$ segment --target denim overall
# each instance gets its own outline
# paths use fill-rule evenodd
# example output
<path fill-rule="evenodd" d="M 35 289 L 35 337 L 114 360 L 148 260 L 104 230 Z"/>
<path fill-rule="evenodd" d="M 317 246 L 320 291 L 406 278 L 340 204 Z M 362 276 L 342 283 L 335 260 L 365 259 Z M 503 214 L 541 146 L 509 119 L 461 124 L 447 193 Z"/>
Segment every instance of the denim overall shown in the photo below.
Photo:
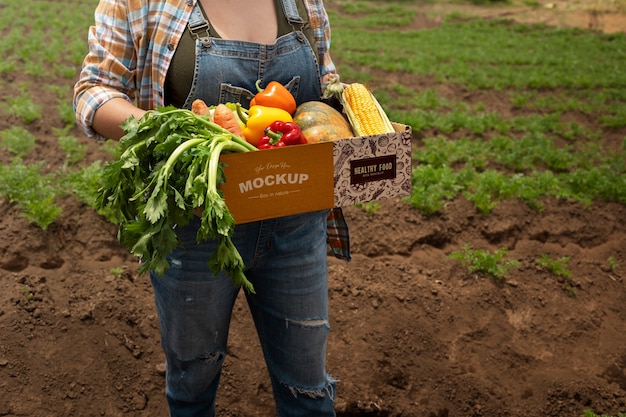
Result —
<path fill-rule="evenodd" d="M 326 223 L 328 210 L 237 225 L 233 239 L 246 265 L 246 276 L 254 286 L 256 294 L 246 294 L 271 379 L 278 417 L 334 416 L 335 380 L 327 374 L 325 367 L 326 343 L 329 329 L 328 308 Z M 169 258 L 170 267 L 162 278 L 151 273 L 162 336 L 162 346 L 166 356 L 166 394 L 172 417 L 215 416 L 215 401 L 222 367 L 227 351 L 227 339 L 232 310 L 239 291 L 225 274 L 211 275 L 207 262 L 216 245 L 212 241 L 196 244 L 196 233 L 201 221 L 197 217 L 190 225 L 180 229 L 178 234 L 185 249 L 176 249 Z M 288 87 L 298 103 L 320 99 L 320 78 L 316 54 L 301 30 L 303 25 L 294 0 L 282 0 L 283 10 L 294 28 L 292 32 L 279 37 L 273 45 L 213 38 L 208 35 L 208 25 L 197 3 L 188 25 L 197 36 L 194 80 L 185 107 L 189 108 L 193 99 L 200 98 L 210 105 L 220 102 L 239 102 L 246 106 L 256 91 L 255 81 L 261 79 L 261 87 L 274 80 Z M 253 393 L 241 392 L 242 397 L 254 401 Z"/>
<path fill-rule="evenodd" d="M 300 17 L 294 0 L 282 0 L 283 10 L 294 31 L 278 38 L 273 46 L 243 41 L 236 41 L 210 37 L 208 23 L 204 18 L 199 6 L 194 7 L 188 26 L 198 39 L 196 43 L 196 64 L 193 85 L 184 106 L 189 109 L 194 99 L 202 97 L 209 105 L 230 102 L 240 103 L 246 108 L 256 92 L 255 82 L 259 79 L 262 87 L 271 81 L 277 81 L 284 85 L 294 96 L 298 104 L 313 100 L 321 100 L 321 82 L 318 63 L 314 50 L 301 30 L 304 20 Z"/>

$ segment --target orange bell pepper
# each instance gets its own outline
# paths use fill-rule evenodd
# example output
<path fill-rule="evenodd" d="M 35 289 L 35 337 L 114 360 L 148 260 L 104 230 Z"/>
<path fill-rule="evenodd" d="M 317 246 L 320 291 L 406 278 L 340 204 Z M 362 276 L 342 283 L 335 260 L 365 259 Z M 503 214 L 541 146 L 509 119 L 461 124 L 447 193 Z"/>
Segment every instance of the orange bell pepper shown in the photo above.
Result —
<path fill-rule="evenodd" d="M 280 108 L 292 115 L 296 109 L 296 103 L 295 99 L 288 89 L 284 87 L 281 83 L 272 80 L 263 90 L 260 86 L 260 80 L 257 80 L 255 84 L 258 92 L 250 102 L 250 107 L 257 105 Z"/>

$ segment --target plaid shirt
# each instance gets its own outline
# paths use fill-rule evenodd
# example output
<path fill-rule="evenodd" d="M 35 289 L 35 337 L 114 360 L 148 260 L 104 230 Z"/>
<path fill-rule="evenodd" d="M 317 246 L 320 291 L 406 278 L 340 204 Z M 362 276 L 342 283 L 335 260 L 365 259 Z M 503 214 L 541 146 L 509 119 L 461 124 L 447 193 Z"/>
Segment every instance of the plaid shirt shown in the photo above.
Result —
<path fill-rule="evenodd" d="M 146 110 L 164 106 L 164 82 L 172 58 L 197 0 L 100 0 L 95 12 L 95 25 L 89 28 L 88 39 L 89 51 L 84 61 L 80 76 L 74 88 L 74 104 L 79 125 L 91 136 L 98 136 L 91 127 L 95 112 L 102 104 L 115 97 L 123 98 Z M 330 29 L 327 15 L 322 0 L 304 0 L 314 37 L 317 42 L 318 56 L 322 57 L 321 74 L 323 83 L 327 83 L 329 75 L 335 73 L 335 67 L 329 54 L 330 40 Z"/>
<path fill-rule="evenodd" d="M 94 115 L 98 108 L 110 99 L 123 98 L 146 110 L 153 109 L 164 105 L 164 84 L 169 65 L 197 0 L 100 0 L 95 12 L 95 25 L 91 26 L 88 33 L 89 51 L 84 61 L 80 76 L 74 88 L 74 104 L 77 120 L 88 136 L 96 137 L 100 136 L 91 128 Z M 323 85 L 329 78 L 336 70 L 329 53 L 330 43 L 330 29 L 327 14 L 322 0 L 303 0 L 317 46 L 318 56 L 322 57 L 320 70 Z M 340 208 L 331 209 L 328 219 L 327 239 L 333 254 L 340 259 L 350 260 L 349 237 L 348 228 Z"/>

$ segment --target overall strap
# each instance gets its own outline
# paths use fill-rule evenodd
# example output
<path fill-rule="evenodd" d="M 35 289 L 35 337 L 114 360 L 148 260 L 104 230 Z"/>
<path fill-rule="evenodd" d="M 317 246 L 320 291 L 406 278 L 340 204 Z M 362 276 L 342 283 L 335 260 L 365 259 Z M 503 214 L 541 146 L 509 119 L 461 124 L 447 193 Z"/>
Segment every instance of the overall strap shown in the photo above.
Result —
<path fill-rule="evenodd" d="M 210 34 L 209 32 L 210 26 L 209 22 L 205 19 L 200 6 L 199 1 L 196 1 L 194 8 L 192 10 L 188 24 L 188 27 L 191 34 L 197 39 L 206 47 L 210 47 Z"/>
<path fill-rule="evenodd" d="M 293 24 L 302 25 L 304 21 L 299 14 L 295 1 L 296 0 L 281 0 L 282 5 L 285 16 L 291 25 L 295 25 Z"/>
<path fill-rule="evenodd" d="M 305 38 L 304 29 L 306 22 L 300 15 L 295 0 L 280 0 L 281 2 L 284 14 L 289 24 L 292 28 L 296 34 L 297 38 L 301 43 Z"/>

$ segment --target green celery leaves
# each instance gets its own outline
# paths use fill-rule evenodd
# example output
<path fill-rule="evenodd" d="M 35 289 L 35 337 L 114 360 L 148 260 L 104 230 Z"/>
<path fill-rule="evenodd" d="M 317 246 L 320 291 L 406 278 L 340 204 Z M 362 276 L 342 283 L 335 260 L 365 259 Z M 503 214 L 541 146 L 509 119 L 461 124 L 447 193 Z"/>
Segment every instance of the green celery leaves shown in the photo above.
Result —
<path fill-rule="evenodd" d="M 215 238 L 218 244 L 217 250 L 209 257 L 208 266 L 214 274 L 224 271 L 231 277 L 235 285 L 240 285 L 250 292 L 254 292 L 253 286 L 244 275 L 245 265 L 231 238 L 234 231 L 235 222 L 218 187 L 225 179 L 219 156 L 223 153 L 256 151 L 255 147 L 206 118 L 187 110 L 174 108 L 170 106 L 149 111 L 140 119 L 129 118 L 122 126 L 125 132 L 118 145 L 120 158 L 105 165 L 101 184 L 96 199 L 97 208 L 109 210 L 120 227 L 118 236 L 119 240 L 130 252 L 142 261 L 138 273 L 144 273 L 151 270 L 161 276 L 169 266 L 166 257 L 181 244 L 174 229 L 189 224 L 194 215 L 194 209 L 204 207 L 200 228 L 197 233 L 197 242 Z"/>

